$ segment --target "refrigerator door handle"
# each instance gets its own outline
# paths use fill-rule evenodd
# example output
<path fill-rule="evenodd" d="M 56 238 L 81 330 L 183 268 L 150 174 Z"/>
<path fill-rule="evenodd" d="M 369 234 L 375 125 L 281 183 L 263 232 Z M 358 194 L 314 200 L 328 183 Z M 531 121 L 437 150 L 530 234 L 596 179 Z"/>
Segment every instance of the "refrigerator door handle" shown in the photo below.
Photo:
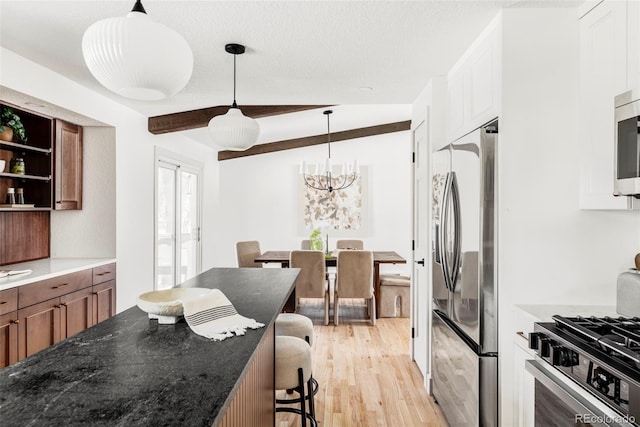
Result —
<path fill-rule="evenodd" d="M 437 241 L 439 249 L 439 254 L 440 264 L 446 288 L 452 292 L 452 288 L 451 277 L 449 273 L 449 262 L 446 250 L 447 239 L 449 234 L 448 227 L 449 211 L 448 207 L 450 202 L 452 173 L 448 172 L 446 177 L 443 191 L 440 215 L 440 223 Z"/>
<path fill-rule="evenodd" d="M 451 172 L 452 177 L 451 182 L 451 195 L 453 211 L 454 227 L 454 249 L 453 264 L 451 270 L 451 290 L 455 291 L 456 284 L 460 273 L 461 261 L 461 244 L 462 238 L 461 233 L 462 229 L 461 224 L 461 207 L 460 196 L 457 178 L 455 172 Z"/>

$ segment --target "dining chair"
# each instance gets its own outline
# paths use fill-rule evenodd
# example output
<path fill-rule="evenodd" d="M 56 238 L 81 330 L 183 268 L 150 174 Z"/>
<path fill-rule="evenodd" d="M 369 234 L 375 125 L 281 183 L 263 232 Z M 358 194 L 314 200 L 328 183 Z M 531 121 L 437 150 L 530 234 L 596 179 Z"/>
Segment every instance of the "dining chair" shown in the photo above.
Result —
<path fill-rule="evenodd" d="M 364 245 L 362 240 L 338 240 L 336 243 L 336 249 L 353 249 L 362 250 L 364 249 Z"/>
<path fill-rule="evenodd" d="M 255 258 L 261 255 L 260 245 L 258 241 L 242 241 L 236 243 L 236 248 L 238 267 L 243 268 L 261 268 L 263 267 L 262 263 L 258 263 L 254 262 Z"/>
<path fill-rule="evenodd" d="M 352 251 L 339 251 L 337 257 L 337 272 L 335 284 L 334 299 L 334 324 L 339 325 L 339 303 L 340 299 L 353 298 L 364 298 L 367 303 L 367 309 L 371 324 L 375 326 L 376 318 L 375 306 L 376 308 L 374 289 L 373 284 L 374 274 L 373 251 L 354 250 Z"/>
<path fill-rule="evenodd" d="M 300 249 L 305 250 L 310 250 L 311 248 L 310 240 L 308 239 L 302 239 L 301 242 Z"/>
<path fill-rule="evenodd" d="M 293 250 L 290 254 L 290 259 L 289 264 L 291 268 L 300 268 L 301 270 L 295 282 L 296 310 L 297 309 L 300 298 L 324 298 L 325 314 L 324 324 L 328 326 L 329 320 L 329 282 L 326 274 L 325 257 L 322 251 L 306 250 Z"/>

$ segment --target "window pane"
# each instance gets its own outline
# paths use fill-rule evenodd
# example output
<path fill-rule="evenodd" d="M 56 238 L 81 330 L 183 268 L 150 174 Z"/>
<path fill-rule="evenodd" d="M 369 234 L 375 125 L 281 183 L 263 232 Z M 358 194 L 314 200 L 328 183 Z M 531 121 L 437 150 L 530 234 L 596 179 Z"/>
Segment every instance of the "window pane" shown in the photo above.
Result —
<path fill-rule="evenodd" d="M 175 180 L 176 174 L 175 170 L 160 166 L 158 167 L 157 222 L 157 269 L 156 288 L 160 290 L 174 287 L 175 233 Z"/>
<path fill-rule="evenodd" d="M 182 171 L 181 174 L 181 257 L 180 282 L 184 281 L 196 275 L 197 271 L 198 229 L 198 176 L 193 173 Z"/>

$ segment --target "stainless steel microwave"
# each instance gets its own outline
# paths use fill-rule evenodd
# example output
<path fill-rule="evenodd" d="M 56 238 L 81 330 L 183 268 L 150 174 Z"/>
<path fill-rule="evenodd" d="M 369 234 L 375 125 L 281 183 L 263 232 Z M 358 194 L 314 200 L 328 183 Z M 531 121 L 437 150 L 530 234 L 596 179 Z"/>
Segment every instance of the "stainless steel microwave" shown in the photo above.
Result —
<path fill-rule="evenodd" d="M 616 123 L 615 136 L 615 151 L 614 156 L 615 160 L 614 175 L 614 196 L 633 196 L 640 199 L 640 88 L 629 91 L 615 97 L 615 119 Z"/>

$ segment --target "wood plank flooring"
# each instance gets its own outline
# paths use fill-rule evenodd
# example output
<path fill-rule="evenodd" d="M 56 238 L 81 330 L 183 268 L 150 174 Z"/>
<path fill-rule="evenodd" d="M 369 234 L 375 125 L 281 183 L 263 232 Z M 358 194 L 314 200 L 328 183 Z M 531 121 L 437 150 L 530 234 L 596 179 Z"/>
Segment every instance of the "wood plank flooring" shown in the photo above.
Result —
<path fill-rule="evenodd" d="M 375 326 L 369 325 L 364 300 L 343 300 L 340 306 L 340 324 L 335 327 L 331 321 L 328 327 L 323 325 L 324 317 L 322 300 L 302 299 L 298 312 L 311 318 L 314 324 L 313 373 L 319 384 L 319 390 L 315 398 L 318 426 L 378 426 L 383 427 L 448 426 L 441 412 L 424 387 L 422 374 L 409 356 L 410 334 L 410 321 L 406 318 L 379 318 Z M 286 413 L 276 413 L 276 427 L 301 426 L 299 416 Z M 279 391 L 277 397 L 285 397 L 285 391 Z"/>

